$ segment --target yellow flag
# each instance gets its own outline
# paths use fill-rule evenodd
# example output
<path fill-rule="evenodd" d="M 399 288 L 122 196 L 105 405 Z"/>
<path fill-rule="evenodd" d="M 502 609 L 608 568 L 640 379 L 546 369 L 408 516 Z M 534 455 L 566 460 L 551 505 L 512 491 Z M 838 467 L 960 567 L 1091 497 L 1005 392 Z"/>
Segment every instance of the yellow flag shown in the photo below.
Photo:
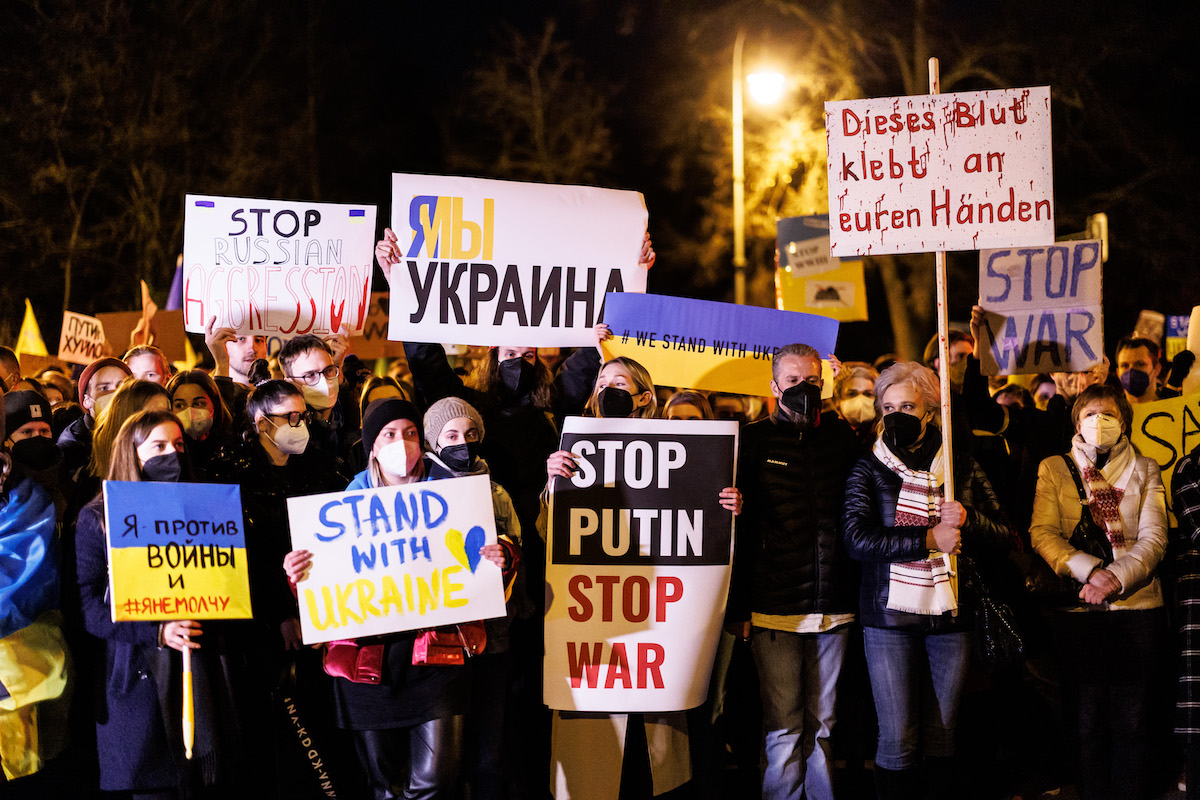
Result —
<path fill-rule="evenodd" d="M 40 356 L 49 356 L 29 299 L 25 298 L 25 312 L 23 321 L 14 350 L 17 353 Z"/>
<path fill-rule="evenodd" d="M 199 362 L 199 358 L 185 333 L 184 340 L 185 355 L 183 361 L 173 361 L 175 368 L 181 371 L 192 370 Z"/>

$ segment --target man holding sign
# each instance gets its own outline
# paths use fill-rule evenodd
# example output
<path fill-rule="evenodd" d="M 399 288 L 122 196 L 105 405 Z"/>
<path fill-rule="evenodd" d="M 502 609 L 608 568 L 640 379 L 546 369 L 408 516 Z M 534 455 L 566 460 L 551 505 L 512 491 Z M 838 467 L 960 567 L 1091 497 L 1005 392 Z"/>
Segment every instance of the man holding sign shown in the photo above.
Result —
<path fill-rule="evenodd" d="M 775 355 L 770 390 L 780 403 L 770 418 L 744 427 L 738 477 L 746 500 L 735 557 L 727 626 L 735 635 L 750 639 L 760 679 L 765 740 L 762 794 L 763 798 L 833 798 L 830 744 L 837 684 L 856 605 L 853 568 L 840 539 L 845 479 L 856 456 L 856 441 L 850 426 L 832 411 L 821 413 L 821 361 L 818 352 L 805 344 L 789 344 Z"/>

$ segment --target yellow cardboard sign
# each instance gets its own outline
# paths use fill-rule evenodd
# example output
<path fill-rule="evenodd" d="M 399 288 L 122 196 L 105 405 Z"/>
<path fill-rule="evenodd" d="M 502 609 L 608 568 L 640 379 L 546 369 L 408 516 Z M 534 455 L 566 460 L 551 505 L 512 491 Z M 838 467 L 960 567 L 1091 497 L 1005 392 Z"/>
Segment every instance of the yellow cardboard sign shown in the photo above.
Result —
<path fill-rule="evenodd" d="M 789 268 L 781 267 L 776 270 L 776 307 L 781 310 L 795 311 L 827 317 L 841 322 L 864 321 L 868 320 L 863 261 L 844 261 L 837 268 L 817 273 L 807 272 L 795 273 Z"/>
<path fill-rule="evenodd" d="M 1178 460 L 1200 444 L 1200 392 L 1189 395 L 1148 403 L 1134 405 L 1133 429 L 1130 438 L 1144 456 L 1152 458 L 1160 467 L 1169 507 L 1171 502 L 1171 482 Z"/>
<path fill-rule="evenodd" d="M 104 481 L 112 621 L 157 621 L 177 619 L 243 619 L 252 617 L 240 489 L 235 485 L 181 483 Z"/>

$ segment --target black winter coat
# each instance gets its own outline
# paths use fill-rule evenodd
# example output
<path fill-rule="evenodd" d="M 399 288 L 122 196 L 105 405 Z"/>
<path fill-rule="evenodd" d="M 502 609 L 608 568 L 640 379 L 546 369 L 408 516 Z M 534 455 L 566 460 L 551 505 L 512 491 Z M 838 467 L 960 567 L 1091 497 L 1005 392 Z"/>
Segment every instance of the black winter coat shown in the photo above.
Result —
<path fill-rule="evenodd" d="M 254 619 L 268 638 L 264 643 L 283 648 L 278 623 L 297 614 L 295 601 L 283 570 L 283 557 L 292 550 L 286 498 L 345 490 L 346 482 L 336 470 L 332 458 L 311 447 L 302 455 L 290 457 L 285 466 L 275 466 L 257 440 L 233 442 L 215 452 L 209 467 L 209 481 L 240 485 Z"/>
<path fill-rule="evenodd" d="M 748 621 L 751 611 L 774 615 L 854 613 L 858 569 L 848 556 L 842 540 L 840 522 L 844 504 L 845 479 L 858 454 L 853 430 L 833 412 L 823 413 L 819 425 L 807 431 L 774 416 L 742 428 L 737 482 L 743 494 L 743 512 L 737 520 L 737 538 L 728 617 L 732 621 Z"/>
<path fill-rule="evenodd" d="M 965 588 L 965 581 L 959 581 L 959 614 L 923 615 L 887 610 L 891 563 L 921 560 L 928 556 L 925 526 L 893 526 L 902 479 L 872 453 L 865 456 L 853 467 L 846 485 L 843 523 L 847 548 L 851 557 L 862 562 L 862 578 L 859 606 L 861 623 L 867 627 L 898 629 L 929 633 L 939 633 L 968 629 L 973 625 L 974 598 Z M 967 523 L 962 529 L 962 553 L 974 560 L 986 574 L 988 562 L 1004 558 L 1013 540 L 1010 526 L 984 473 L 971 458 L 956 458 L 956 498 L 967 510 Z"/>

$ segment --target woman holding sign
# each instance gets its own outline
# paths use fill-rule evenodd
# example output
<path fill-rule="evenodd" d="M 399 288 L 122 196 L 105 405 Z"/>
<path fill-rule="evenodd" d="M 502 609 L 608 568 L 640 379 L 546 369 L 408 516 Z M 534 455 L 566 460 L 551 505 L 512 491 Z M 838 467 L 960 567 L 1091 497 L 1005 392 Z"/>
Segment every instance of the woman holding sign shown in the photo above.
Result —
<path fill-rule="evenodd" d="M 631 781 L 636 793 L 642 790 L 640 783 L 649 782 L 648 791 L 658 794 L 673 790 L 691 778 L 686 711 L 627 715 L 634 725 L 624 725 L 626 739 L 621 739 L 622 763 L 605 767 L 621 775 L 620 782 Z M 658 418 L 658 403 L 652 378 L 646 368 L 634 359 L 619 356 L 601 365 L 584 407 L 584 416 L 615 418 L 652 419 Z M 579 456 L 570 451 L 560 449 L 549 456 L 546 463 L 548 481 L 560 477 L 570 479 L 579 469 Z M 616 719 L 624 715 L 591 714 L 565 717 L 556 711 L 555 731 L 567 731 L 590 719 L 609 717 Z M 741 493 L 736 487 L 726 487 L 719 494 L 720 504 L 735 515 L 741 512 Z M 562 770 L 572 771 L 571 763 L 579 761 L 578 754 L 569 745 L 552 756 Z M 569 359 L 565 369 L 582 354 L 593 360 L 597 359 L 596 352 L 584 347 Z M 607 325 L 596 325 L 598 343 L 612 336 Z M 649 775 L 638 774 L 645 763 L 647 749 L 654 766 Z M 627 777 L 623 771 L 630 768 L 635 777 Z"/>
<path fill-rule="evenodd" d="M 457 781 L 465 716 L 470 705 L 470 675 L 466 667 L 413 664 L 413 645 L 419 630 L 360 641 L 336 643 L 340 650 L 353 652 L 353 658 L 335 660 L 327 655 L 326 671 L 333 676 L 339 725 L 352 731 L 360 761 L 376 797 L 402 796 L 428 798 L 451 797 Z M 439 432 L 429 442 L 450 461 L 424 455 L 422 416 L 408 400 L 392 398 L 371 403 L 364 417 L 362 442 L 369 466 L 350 483 L 348 490 L 407 484 L 471 473 L 473 446 L 479 442 L 482 424 L 473 408 L 454 397 L 443 400 L 429 410 Z M 502 568 L 507 586 L 513 577 L 519 529 L 511 503 L 497 503 L 497 532 L 515 537 L 481 549 L 481 554 Z M 296 549 L 284 558 L 284 569 L 293 585 L 304 579 L 312 564 L 312 552 Z M 382 664 L 379 677 L 361 675 L 357 665 L 370 662 Z M 493 498 L 508 495 L 493 483 Z M 474 797 L 496 796 L 477 788 Z"/>
<path fill-rule="evenodd" d="M 166 622 L 113 622 L 110 605 L 104 498 L 103 493 L 81 510 L 76 535 L 76 555 L 85 629 L 98 639 L 103 652 L 103 671 L 91 677 L 97 682 L 96 724 L 101 790 L 133 792 L 133 798 L 170 798 L 194 796 L 199 788 L 226 785 L 234 779 L 232 768 L 240 751 L 241 734 L 230 678 L 231 659 L 221 637 L 220 627 L 186 619 Z M 115 481 L 180 481 L 189 478 L 183 432 L 177 418 L 168 411 L 147 411 L 136 414 L 122 426 L 113 443 L 107 479 Z M 178 693 L 182 680 L 182 652 L 191 650 L 194 706 L 194 747 L 191 761 L 184 760 L 185 744 Z"/>
<path fill-rule="evenodd" d="M 914 362 L 900 362 L 883 371 L 875 383 L 875 401 L 882 419 L 874 449 L 854 466 L 847 481 L 843 525 L 849 555 L 862 562 L 860 610 L 869 676 L 879 721 L 875 776 L 879 798 L 921 797 L 918 787 L 926 786 L 931 797 L 952 797 L 951 788 L 960 785 L 952 770 L 958 709 L 971 651 L 974 602 L 961 580 L 957 599 L 949 582 L 949 555 L 968 554 L 979 563 L 1004 556 L 1011 535 L 987 478 L 971 458 L 959 458 L 954 465 L 959 500 L 941 500 L 945 473 L 941 432 L 936 423 L 940 400 L 939 378 L 932 370 Z"/>

